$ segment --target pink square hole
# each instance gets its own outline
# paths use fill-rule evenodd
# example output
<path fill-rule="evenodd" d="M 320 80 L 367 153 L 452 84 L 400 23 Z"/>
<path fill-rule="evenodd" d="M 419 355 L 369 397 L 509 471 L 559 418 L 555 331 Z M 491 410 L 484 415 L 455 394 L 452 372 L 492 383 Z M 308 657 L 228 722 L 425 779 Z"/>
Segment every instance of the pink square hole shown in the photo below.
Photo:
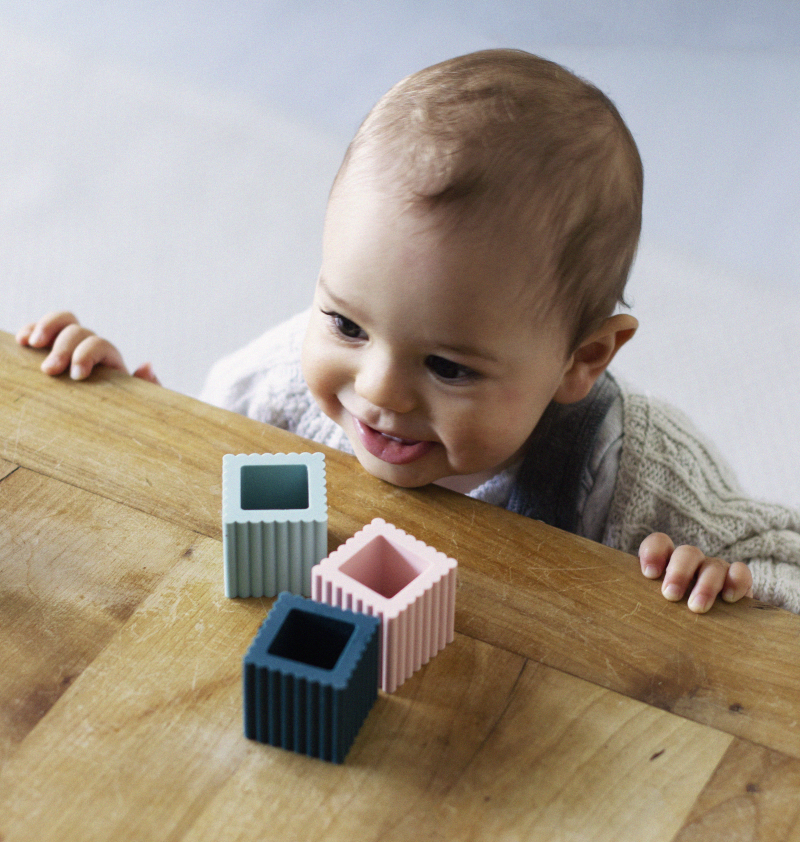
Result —
<path fill-rule="evenodd" d="M 413 555 L 382 535 L 377 535 L 340 567 L 340 571 L 386 599 L 392 599 L 430 566 L 430 562 L 417 555 Z"/>
<path fill-rule="evenodd" d="M 312 569 L 312 600 L 377 617 L 381 620 L 380 664 L 380 687 L 390 693 L 453 639 L 457 562 L 380 518 L 376 518 Z"/>

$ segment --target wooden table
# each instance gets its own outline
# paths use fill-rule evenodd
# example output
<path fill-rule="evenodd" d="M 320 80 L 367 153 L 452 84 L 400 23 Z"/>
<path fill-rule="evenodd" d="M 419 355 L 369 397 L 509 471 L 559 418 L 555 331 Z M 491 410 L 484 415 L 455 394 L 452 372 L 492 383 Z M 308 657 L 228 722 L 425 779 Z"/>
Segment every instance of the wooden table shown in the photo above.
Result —
<path fill-rule="evenodd" d="M 222 590 L 220 499 L 222 454 L 323 449 L 294 436 L 115 372 L 100 371 L 82 385 L 40 374 L 41 352 L 18 348 L 6 333 L 0 338 L 0 841 L 55 840 L 348 840 L 614 840 L 800 840 L 800 618 L 750 600 L 698 616 L 661 598 L 658 584 L 642 578 L 634 558 L 441 489 L 401 490 L 373 479 L 345 454 L 327 450 L 330 549 L 334 548 L 377 514 L 460 561 L 455 641 L 392 695 L 381 694 L 343 766 L 330 764 L 246 740 L 242 735 L 241 658 L 272 603 L 265 599 L 226 600 Z"/>

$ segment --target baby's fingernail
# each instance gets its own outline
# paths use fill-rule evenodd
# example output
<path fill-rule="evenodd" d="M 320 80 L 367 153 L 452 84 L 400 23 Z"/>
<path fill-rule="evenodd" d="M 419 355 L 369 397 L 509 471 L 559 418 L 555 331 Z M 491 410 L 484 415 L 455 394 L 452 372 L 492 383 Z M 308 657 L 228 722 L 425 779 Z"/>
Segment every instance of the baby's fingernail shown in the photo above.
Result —
<path fill-rule="evenodd" d="M 704 613 L 708 607 L 708 602 L 706 598 L 692 594 L 688 602 L 688 606 L 693 612 L 700 613 Z"/>
<path fill-rule="evenodd" d="M 645 567 L 644 571 L 644 575 L 648 578 L 653 579 L 659 577 L 659 570 L 656 565 L 650 564 Z"/>
<path fill-rule="evenodd" d="M 722 597 L 726 602 L 731 602 L 735 601 L 736 597 L 736 590 L 726 590 L 722 593 Z"/>
<path fill-rule="evenodd" d="M 70 375 L 72 379 L 81 379 L 85 374 L 84 367 L 77 363 L 75 363 L 71 366 Z"/>
<path fill-rule="evenodd" d="M 682 595 L 680 587 L 676 584 L 667 584 L 662 589 L 662 593 L 665 598 L 671 601 L 676 601 L 680 599 Z"/>

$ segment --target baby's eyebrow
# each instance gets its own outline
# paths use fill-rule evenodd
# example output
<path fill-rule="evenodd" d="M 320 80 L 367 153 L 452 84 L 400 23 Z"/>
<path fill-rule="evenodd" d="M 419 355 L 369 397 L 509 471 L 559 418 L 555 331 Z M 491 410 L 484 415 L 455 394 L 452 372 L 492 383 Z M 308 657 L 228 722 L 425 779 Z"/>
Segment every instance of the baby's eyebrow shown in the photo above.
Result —
<path fill-rule="evenodd" d="M 320 275 L 317 283 L 319 288 L 338 306 L 344 305 L 346 303 L 336 295 L 329 287 L 324 277 Z"/>
<path fill-rule="evenodd" d="M 357 303 L 355 304 L 351 301 L 347 301 L 335 293 L 326 282 L 325 278 L 320 275 L 317 282 L 317 286 L 331 302 L 336 309 L 342 311 L 342 314 L 350 318 L 356 322 L 360 322 L 363 312 L 360 311 Z"/>
<path fill-rule="evenodd" d="M 482 348 L 468 345 L 454 345 L 444 344 L 439 346 L 440 352 L 446 354 L 451 353 L 459 356 L 480 359 L 492 363 L 498 363 L 497 357 Z"/>

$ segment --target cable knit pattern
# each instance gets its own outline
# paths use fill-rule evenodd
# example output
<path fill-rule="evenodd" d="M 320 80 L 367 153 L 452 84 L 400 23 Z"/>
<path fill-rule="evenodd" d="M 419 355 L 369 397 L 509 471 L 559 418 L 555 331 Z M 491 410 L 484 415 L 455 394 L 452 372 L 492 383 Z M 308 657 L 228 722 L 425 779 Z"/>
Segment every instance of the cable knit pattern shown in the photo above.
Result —
<path fill-rule="evenodd" d="M 800 614 L 800 513 L 781 506 L 752 500 L 745 497 L 730 469 L 685 416 L 673 407 L 623 389 L 624 411 L 624 437 L 617 480 L 603 542 L 627 552 L 636 553 L 641 540 L 653 531 L 665 532 L 676 542 L 696 545 L 707 555 L 747 562 L 754 577 L 754 594 L 758 598 Z"/>
<path fill-rule="evenodd" d="M 747 499 L 724 461 L 677 409 L 644 396 L 631 393 L 623 385 L 623 436 L 618 469 L 602 543 L 635 554 L 642 539 L 653 531 L 665 532 L 678 544 L 694 544 L 708 555 L 747 562 L 753 575 L 755 597 L 800 614 L 800 513 L 780 506 Z M 201 399 L 295 433 L 306 438 L 352 453 L 352 449 L 342 429 L 319 411 L 302 377 L 300 361 L 302 341 L 309 314 L 308 310 L 273 329 L 215 365 L 210 372 Z M 507 500 L 507 487 L 493 479 L 471 493 L 480 499 L 500 491 Z"/>

